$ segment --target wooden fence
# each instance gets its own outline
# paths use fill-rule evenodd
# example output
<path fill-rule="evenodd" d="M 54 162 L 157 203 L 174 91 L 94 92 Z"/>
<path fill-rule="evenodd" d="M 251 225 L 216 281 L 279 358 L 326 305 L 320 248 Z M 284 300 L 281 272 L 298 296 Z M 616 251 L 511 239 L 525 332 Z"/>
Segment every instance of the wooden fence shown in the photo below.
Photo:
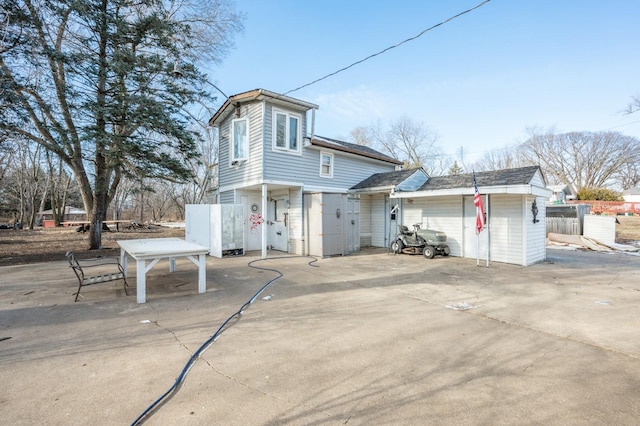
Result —
<path fill-rule="evenodd" d="M 554 233 L 572 235 L 580 235 L 580 224 L 578 218 L 560 217 L 546 217 L 546 233 Z"/>

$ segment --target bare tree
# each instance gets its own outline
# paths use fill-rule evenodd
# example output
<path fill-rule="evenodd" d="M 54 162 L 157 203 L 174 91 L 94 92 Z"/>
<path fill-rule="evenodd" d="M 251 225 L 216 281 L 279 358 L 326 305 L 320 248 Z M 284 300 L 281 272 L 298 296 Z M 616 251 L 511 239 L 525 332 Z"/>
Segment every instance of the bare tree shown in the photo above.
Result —
<path fill-rule="evenodd" d="M 623 135 L 617 132 L 575 132 L 560 134 L 549 132 L 542 132 L 538 129 L 528 129 L 529 137 L 521 146 L 522 152 L 526 159 L 532 163 L 540 165 L 549 179 L 558 183 L 566 183 L 575 194 L 582 188 L 601 188 L 611 185 L 620 180 L 620 171 L 630 164 L 638 164 L 640 160 L 640 140 L 633 137 Z"/>
<path fill-rule="evenodd" d="M 624 112 L 626 114 L 632 114 L 638 111 L 640 111 L 640 96 L 633 96 L 631 101 Z"/>
<path fill-rule="evenodd" d="M 477 161 L 472 166 L 472 168 L 477 171 L 483 171 L 505 169 L 527 166 L 533 164 L 523 153 L 519 146 L 516 145 L 512 146 L 505 146 L 504 148 L 488 151 Z"/>
<path fill-rule="evenodd" d="M 369 146 L 373 145 L 372 137 L 371 132 L 369 128 L 363 126 L 359 126 L 352 130 L 350 134 L 351 139 L 355 144 L 363 146 Z"/>
<path fill-rule="evenodd" d="M 30 228 L 34 227 L 37 212 L 41 203 L 42 198 L 46 196 L 46 189 L 48 185 L 48 178 L 42 167 L 42 148 L 36 144 L 22 143 L 17 145 L 17 149 L 15 152 L 15 161 L 11 168 L 10 174 L 8 177 L 9 184 L 8 197 L 11 208 L 15 213 L 15 218 L 21 225 L 25 225 Z"/>
<path fill-rule="evenodd" d="M 404 161 L 404 168 L 414 168 L 423 167 L 428 173 L 435 174 L 440 173 L 448 168 L 442 162 L 442 150 L 438 144 L 439 135 L 423 123 L 414 121 L 407 116 L 403 116 L 385 127 L 379 122 L 373 124 L 366 128 L 358 128 L 352 131 L 352 138 L 357 141 L 366 142 L 375 148 L 397 160 Z"/>
<path fill-rule="evenodd" d="M 622 190 L 626 190 L 634 187 L 640 184 L 640 163 L 636 162 L 628 162 L 620 168 L 617 174 L 618 184 Z"/>

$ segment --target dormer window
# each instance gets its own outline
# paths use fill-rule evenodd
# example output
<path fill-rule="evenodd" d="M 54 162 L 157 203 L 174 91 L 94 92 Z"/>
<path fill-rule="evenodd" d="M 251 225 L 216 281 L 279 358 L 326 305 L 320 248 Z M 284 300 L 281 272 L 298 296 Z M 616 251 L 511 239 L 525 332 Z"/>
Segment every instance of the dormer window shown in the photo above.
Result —
<path fill-rule="evenodd" d="M 285 151 L 293 153 L 300 153 L 301 129 L 301 117 L 298 115 L 274 109 L 273 120 L 273 148 L 276 150 Z"/>
<path fill-rule="evenodd" d="M 248 139 L 248 119 L 246 118 L 232 120 L 231 139 L 233 143 L 230 161 L 232 165 L 236 165 L 248 159 L 249 146 Z"/>

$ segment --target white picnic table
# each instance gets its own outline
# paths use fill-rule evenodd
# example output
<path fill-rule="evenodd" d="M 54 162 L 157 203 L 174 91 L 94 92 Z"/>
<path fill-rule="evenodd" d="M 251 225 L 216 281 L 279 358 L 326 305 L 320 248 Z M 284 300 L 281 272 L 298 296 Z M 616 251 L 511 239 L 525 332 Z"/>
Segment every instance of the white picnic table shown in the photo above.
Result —
<path fill-rule="evenodd" d="M 198 267 L 198 293 L 206 293 L 206 258 L 209 248 L 201 245 L 178 238 L 151 238 L 147 239 L 119 240 L 117 242 L 121 249 L 120 257 L 125 276 L 128 276 L 128 256 L 136 260 L 137 274 L 136 279 L 137 303 L 146 303 L 146 274 L 159 260 L 168 258 L 170 262 L 170 272 L 175 272 L 175 258 L 180 257 L 186 257 Z"/>

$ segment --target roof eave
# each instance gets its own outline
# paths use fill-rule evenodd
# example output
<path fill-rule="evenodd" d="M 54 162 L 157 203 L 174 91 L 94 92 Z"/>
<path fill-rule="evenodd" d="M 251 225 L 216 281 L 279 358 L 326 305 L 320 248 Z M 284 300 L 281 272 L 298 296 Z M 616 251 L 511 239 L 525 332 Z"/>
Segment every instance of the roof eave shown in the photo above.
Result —
<path fill-rule="evenodd" d="M 553 192 L 546 188 L 525 184 L 521 185 L 502 185 L 479 187 L 479 191 L 481 195 L 490 194 L 515 194 L 532 195 L 550 198 Z M 431 190 L 427 189 L 423 190 L 407 192 L 399 192 L 391 193 L 391 198 L 418 198 L 457 195 L 474 195 L 474 187 L 461 187 L 454 188 Z"/>
<path fill-rule="evenodd" d="M 310 139 L 310 145 L 330 149 L 337 151 L 349 153 L 365 157 L 374 159 L 392 164 L 398 165 L 402 165 L 402 162 L 388 157 L 379 156 L 374 154 L 361 151 L 354 150 L 347 147 L 322 141 L 314 138 Z"/>
<path fill-rule="evenodd" d="M 298 107 L 296 108 L 302 111 L 306 111 L 310 109 L 319 109 L 318 105 L 280 94 L 263 89 L 257 89 L 230 96 L 212 117 L 209 121 L 209 125 L 213 127 L 217 127 L 231 111 L 229 107 L 235 104 L 239 104 L 257 100 L 269 100 L 277 104 Z"/>

